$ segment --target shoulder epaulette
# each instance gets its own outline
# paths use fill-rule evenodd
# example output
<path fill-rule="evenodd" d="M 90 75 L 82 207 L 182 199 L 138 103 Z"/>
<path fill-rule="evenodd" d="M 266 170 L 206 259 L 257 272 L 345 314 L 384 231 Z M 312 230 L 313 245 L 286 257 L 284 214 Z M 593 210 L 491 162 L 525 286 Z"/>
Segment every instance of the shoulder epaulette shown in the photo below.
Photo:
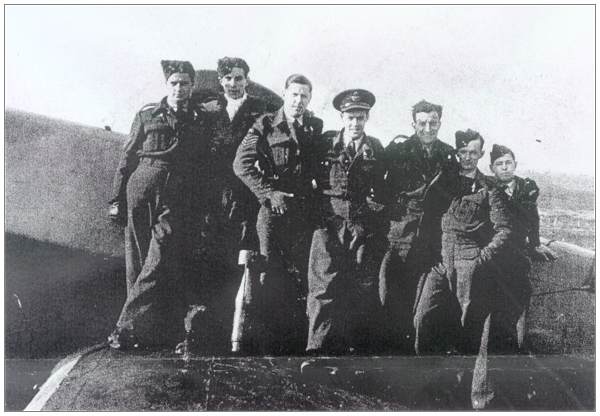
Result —
<path fill-rule="evenodd" d="M 380 149 L 378 150 L 383 150 L 384 148 L 380 140 L 377 138 L 376 137 L 367 135 L 367 139 L 373 143 L 376 144 L 374 145 Z"/>
<path fill-rule="evenodd" d="M 269 124 L 272 122 L 276 114 L 275 112 L 269 112 L 262 114 L 257 120 L 257 122 L 259 122 L 264 125 Z"/>
<path fill-rule="evenodd" d="M 333 138 L 337 136 L 339 132 L 334 130 L 328 130 L 322 133 L 323 140 L 324 139 L 329 139 Z"/>
<path fill-rule="evenodd" d="M 308 118 L 307 117 L 308 125 L 310 126 L 314 129 L 316 128 L 319 132 L 322 130 L 323 126 L 323 120 L 317 117 L 311 112 Z"/>
<path fill-rule="evenodd" d="M 483 180 L 486 185 L 487 186 L 491 188 L 499 188 L 500 186 L 495 176 L 487 175 L 483 175 Z"/>
<path fill-rule="evenodd" d="M 249 130 L 248 133 L 242 143 L 247 143 L 248 141 L 246 139 L 250 134 L 259 136 L 263 134 L 267 130 L 271 128 L 271 123 L 276 113 L 264 113 L 258 117 L 252 126 Z"/>
<path fill-rule="evenodd" d="M 138 111 L 141 112 L 151 110 L 153 110 L 161 103 L 150 103 L 145 105 Z"/>
<path fill-rule="evenodd" d="M 404 143 L 404 142 L 410 138 L 411 137 L 403 134 L 398 134 L 392 139 L 391 143 L 398 144 Z"/>
<path fill-rule="evenodd" d="M 523 187 L 524 192 L 528 197 L 532 199 L 536 199 L 539 195 L 539 188 L 534 180 L 529 178 L 524 178 L 524 182 Z"/>
<path fill-rule="evenodd" d="M 537 184 L 536 183 L 533 179 L 529 178 L 524 178 L 524 182 L 526 186 L 529 186 L 537 188 Z"/>
<path fill-rule="evenodd" d="M 454 147 L 449 144 L 438 139 L 441 144 L 443 149 L 449 153 L 454 153 L 455 151 Z"/>

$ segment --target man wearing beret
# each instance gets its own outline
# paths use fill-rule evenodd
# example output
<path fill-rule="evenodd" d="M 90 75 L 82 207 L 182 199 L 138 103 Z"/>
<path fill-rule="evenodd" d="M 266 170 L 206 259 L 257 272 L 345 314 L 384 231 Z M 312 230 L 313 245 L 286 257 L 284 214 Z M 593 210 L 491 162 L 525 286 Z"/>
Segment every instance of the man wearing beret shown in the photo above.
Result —
<path fill-rule="evenodd" d="M 492 337 L 496 336 L 495 328 L 499 322 L 497 314 L 502 307 L 503 287 L 503 277 L 499 271 L 498 262 L 506 258 L 506 254 L 512 238 L 514 224 L 508 204 L 508 197 L 477 169 L 477 163 L 484 153 L 483 149 L 484 139 L 477 131 L 469 130 L 456 132 L 456 148 L 461 168 L 459 192 L 453 197 L 449 208 L 442 218 L 442 262 L 432 268 L 425 280 L 414 318 L 416 333 L 415 348 L 418 354 L 443 353 L 456 348 L 463 354 L 479 354 L 473 376 L 471 399 L 474 408 L 484 408 L 493 396 L 487 377 L 486 364 L 488 348 L 498 347 Z"/>
<path fill-rule="evenodd" d="M 208 131 L 205 115 L 189 101 L 196 71 L 188 61 L 161 61 L 166 83 L 167 95 L 158 103 L 145 105 L 136 115 L 115 176 L 110 214 L 117 217 L 119 210 L 127 210 L 127 222 L 125 232 L 127 297 L 115 328 L 109 339 L 109 345 L 114 348 L 125 349 L 143 346 L 174 346 L 183 332 L 183 315 L 185 311 L 185 301 L 179 294 L 179 268 L 189 256 L 191 241 L 198 232 L 196 228 L 203 192 L 199 185 L 205 176 L 206 158 L 208 154 Z"/>
<path fill-rule="evenodd" d="M 555 259 L 555 254 L 547 247 L 540 244 L 539 231 L 539 215 L 537 205 L 537 199 L 539 195 L 539 189 L 535 181 L 529 178 L 522 178 L 515 175 L 517 164 L 513 151 L 506 146 L 494 144 L 490 156 L 490 169 L 493 173 L 498 186 L 508 195 L 509 204 L 514 220 L 514 231 L 515 237 L 508 253 L 506 261 L 498 264 L 504 269 L 502 273 L 506 276 L 505 285 L 506 315 L 504 324 L 507 332 L 505 339 L 505 349 L 514 351 L 523 349 L 525 330 L 525 317 L 531 291 L 528 275 L 530 270 L 530 260 L 550 261 Z"/>
<path fill-rule="evenodd" d="M 306 352 L 315 355 L 347 353 L 350 347 L 367 352 L 373 352 L 380 347 L 379 340 L 375 331 L 380 325 L 378 313 L 380 308 L 377 290 L 377 276 L 382 253 L 386 246 L 385 231 L 387 223 L 381 214 L 383 205 L 377 201 L 382 197 L 384 168 L 383 161 L 384 149 L 379 140 L 365 134 L 364 129 L 376 98 L 371 92 L 361 89 L 352 89 L 341 92 L 334 98 L 333 105 L 341 114 L 343 129 L 339 131 L 329 131 L 323 134 L 325 150 L 321 164 L 319 188 L 322 193 L 322 224 L 313 234 L 309 262 L 307 308 L 309 324 Z"/>
<path fill-rule="evenodd" d="M 216 100 L 201 103 L 210 114 L 213 128 L 211 135 L 209 165 L 209 176 L 206 180 L 210 186 L 209 214 L 205 217 L 204 242 L 202 248 L 201 259 L 206 276 L 215 290 L 211 292 L 211 298 L 202 302 L 209 302 L 209 308 L 206 312 L 211 319 L 205 319 L 213 329 L 211 333 L 218 337 L 215 343 L 219 350 L 223 350 L 228 339 L 231 327 L 231 320 L 234 313 L 234 300 L 241 273 L 238 265 L 238 258 L 243 259 L 250 257 L 248 251 L 258 252 L 258 239 L 255 226 L 259 205 L 252 193 L 234 173 L 232 166 L 236 151 L 242 140 L 259 116 L 266 112 L 266 104 L 260 98 L 249 95 L 247 91 L 249 67 L 244 59 L 236 57 L 223 57 L 217 61 L 217 74 L 223 92 L 219 94 Z M 206 292 L 206 279 L 199 279 L 198 296 Z"/>
<path fill-rule="evenodd" d="M 261 204 L 256 224 L 260 247 L 260 253 L 266 262 L 265 271 L 261 274 L 263 321 L 267 329 L 265 336 L 267 352 L 275 354 L 301 352 L 302 340 L 306 333 L 303 329 L 305 306 L 298 300 L 303 296 L 310 240 L 314 223 L 311 217 L 314 213 L 316 161 L 321 160 L 316 154 L 323 127 L 322 121 L 307 110 L 312 94 L 312 84 L 304 75 L 294 74 L 287 78 L 283 94 L 284 104 L 278 111 L 261 116 L 249 131 L 238 148 L 234 163 L 234 172 L 254 194 Z"/>
<path fill-rule="evenodd" d="M 453 148 L 438 138 L 438 132 L 441 126 L 442 106 L 422 100 L 413 106 L 412 111 L 414 134 L 405 141 L 393 140 L 386 148 L 387 171 L 386 175 L 387 195 L 389 199 L 390 228 L 388 236 L 389 245 L 381 265 L 379 290 L 386 317 L 384 324 L 387 328 L 386 344 L 394 351 L 399 350 L 408 354 L 414 348 L 414 330 L 412 322 L 415 300 L 425 275 L 441 258 L 441 217 L 448 207 L 458 180 L 458 165 Z"/>

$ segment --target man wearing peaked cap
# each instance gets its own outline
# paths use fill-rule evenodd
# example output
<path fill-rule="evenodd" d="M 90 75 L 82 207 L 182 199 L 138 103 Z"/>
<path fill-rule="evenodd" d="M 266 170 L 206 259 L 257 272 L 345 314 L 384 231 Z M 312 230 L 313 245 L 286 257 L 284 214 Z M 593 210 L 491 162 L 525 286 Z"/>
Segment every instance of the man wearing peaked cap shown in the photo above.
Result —
<path fill-rule="evenodd" d="M 318 187 L 322 194 L 321 202 L 322 222 L 313 235 L 309 260 L 307 311 L 309 322 L 308 337 L 306 349 L 310 354 L 331 354 L 348 352 L 351 347 L 363 352 L 374 352 L 380 342 L 375 332 L 379 327 L 379 305 L 377 291 L 377 277 L 380 255 L 385 246 L 385 222 L 380 214 L 383 206 L 379 201 L 382 192 L 384 168 L 382 163 L 383 147 L 378 139 L 365 134 L 364 128 L 376 99 L 371 92 L 361 89 L 351 89 L 340 93 L 333 99 L 333 106 L 340 111 L 343 128 L 339 131 L 329 131 L 323 134 L 324 151 L 320 160 L 320 175 Z M 305 362 L 303 369 L 312 362 Z"/>
<path fill-rule="evenodd" d="M 375 103 L 376 99 L 374 95 L 369 91 L 362 89 L 349 89 L 351 90 L 346 90 L 336 95 L 333 101 L 333 105 L 338 111 L 343 112 L 354 109 L 370 110 Z"/>
<path fill-rule="evenodd" d="M 110 216 L 119 216 L 119 212 L 128 219 L 125 231 L 127 297 L 114 331 L 109 338 L 110 346 L 121 350 L 138 346 L 174 346 L 183 334 L 183 320 L 186 302 L 181 295 L 182 276 L 179 270 L 192 256 L 193 239 L 199 234 L 198 225 L 202 216 L 202 203 L 205 193 L 200 187 L 206 174 L 203 170 L 208 156 L 208 130 L 205 115 L 190 103 L 190 98 L 195 74 L 191 63 L 183 61 L 161 61 L 166 81 L 166 95 L 160 102 L 146 105 L 135 115 L 130 135 L 115 174 Z"/>
<path fill-rule="evenodd" d="M 386 177 L 386 193 L 389 199 L 390 225 L 387 250 L 381 265 L 379 286 L 380 298 L 385 311 L 386 341 L 393 349 L 408 353 L 413 352 L 414 340 L 413 316 L 415 301 L 424 278 L 434 264 L 441 260 L 441 217 L 448 207 L 455 188 L 457 188 L 459 168 L 453 147 L 437 138 L 441 126 L 442 106 L 422 99 L 411 108 L 413 133 L 406 141 L 394 140 L 386 147 L 387 172 Z"/>

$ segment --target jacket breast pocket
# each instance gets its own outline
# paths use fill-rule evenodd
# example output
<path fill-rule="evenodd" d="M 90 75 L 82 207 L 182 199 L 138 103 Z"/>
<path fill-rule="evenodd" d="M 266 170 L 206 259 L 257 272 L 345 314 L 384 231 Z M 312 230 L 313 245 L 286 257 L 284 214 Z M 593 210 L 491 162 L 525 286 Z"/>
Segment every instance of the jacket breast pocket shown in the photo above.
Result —
<path fill-rule="evenodd" d="M 171 143 L 173 138 L 170 130 L 168 126 L 164 126 L 159 124 L 152 124 L 147 126 L 145 130 L 146 136 L 146 140 L 144 141 L 143 148 L 144 151 L 158 151 L 165 150 Z"/>
<path fill-rule="evenodd" d="M 329 173 L 329 184 L 330 188 L 342 192 L 347 190 L 348 182 L 348 177 L 344 169 L 340 163 L 338 162 L 332 164 Z"/>
<path fill-rule="evenodd" d="M 455 207 L 453 214 L 458 221 L 462 223 L 469 223 L 476 219 L 479 215 L 482 210 L 483 201 L 484 197 L 478 193 L 478 194 L 469 195 L 462 197 L 459 203 Z"/>
<path fill-rule="evenodd" d="M 289 155 L 289 148 L 287 143 L 283 142 L 271 145 L 271 151 L 275 165 L 279 167 L 280 166 L 284 166 L 287 164 Z"/>
<path fill-rule="evenodd" d="M 276 166 L 283 166 L 287 164 L 289 157 L 289 147 L 290 149 L 289 137 L 282 132 L 275 130 L 272 134 L 268 136 L 268 141 L 272 156 L 274 162 Z"/>

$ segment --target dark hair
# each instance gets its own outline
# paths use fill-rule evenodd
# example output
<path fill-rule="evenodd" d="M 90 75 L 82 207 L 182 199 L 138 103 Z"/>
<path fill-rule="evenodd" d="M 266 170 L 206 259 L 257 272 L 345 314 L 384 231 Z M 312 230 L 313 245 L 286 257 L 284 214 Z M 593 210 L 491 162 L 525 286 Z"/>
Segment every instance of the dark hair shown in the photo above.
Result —
<path fill-rule="evenodd" d="M 241 68 L 244 72 L 245 77 L 247 77 L 250 70 L 248 65 L 244 59 L 236 57 L 224 57 L 219 59 L 217 65 L 217 73 L 220 78 L 228 74 L 236 67 Z"/>
<path fill-rule="evenodd" d="M 416 121 L 416 114 L 422 112 L 428 113 L 433 111 L 437 112 L 441 120 L 443 107 L 441 105 L 430 103 L 425 100 L 421 100 L 412 107 L 412 115 L 413 121 Z"/>
<path fill-rule="evenodd" d="M 312 84 L 308 78 L 301 74 L 292 74 L 286 79 L 285 84 L 285 89 L 287 89 L 288 88 L 290 84 L 295 83 L 308 86 L 311 93 L 312 93 Z"/>

